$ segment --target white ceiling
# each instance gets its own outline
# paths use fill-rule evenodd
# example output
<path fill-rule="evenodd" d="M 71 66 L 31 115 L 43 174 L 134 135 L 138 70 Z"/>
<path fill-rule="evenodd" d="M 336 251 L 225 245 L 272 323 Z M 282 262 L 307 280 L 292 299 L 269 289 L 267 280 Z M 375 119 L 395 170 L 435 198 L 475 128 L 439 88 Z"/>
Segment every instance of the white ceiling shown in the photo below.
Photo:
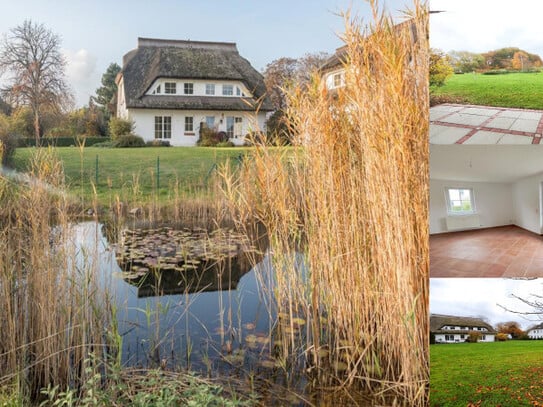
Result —
<path fill-rule="evenodd" d="M 514 182 L 522 178 L 543 173 L 543 145 L 430 145 L 430 179 L 467 181 L 478 182 L 503 182 L 507 183 Z"/>

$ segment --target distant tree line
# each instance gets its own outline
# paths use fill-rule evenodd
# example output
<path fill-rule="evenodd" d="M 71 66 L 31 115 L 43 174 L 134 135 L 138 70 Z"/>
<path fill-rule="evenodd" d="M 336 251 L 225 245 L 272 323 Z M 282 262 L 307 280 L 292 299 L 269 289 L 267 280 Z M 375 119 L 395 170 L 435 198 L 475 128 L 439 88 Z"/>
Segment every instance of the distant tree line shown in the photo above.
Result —
<path fill-rule="evenodd" d="M 517 72 L 526 72 L 539 71 L 543 66 L 543 62 L 540 56 L 515 47 L 508 47 L 482 53 L 475 53 L 467 51 L 452 51 L 446 53 L 438 49 L 430 49 L 430 69 L 429 76 L 430 86 L 441 86 L 445 83 L 446 79 L 454 73 L 458 74 L 475 72 L 484 73 Z"/>

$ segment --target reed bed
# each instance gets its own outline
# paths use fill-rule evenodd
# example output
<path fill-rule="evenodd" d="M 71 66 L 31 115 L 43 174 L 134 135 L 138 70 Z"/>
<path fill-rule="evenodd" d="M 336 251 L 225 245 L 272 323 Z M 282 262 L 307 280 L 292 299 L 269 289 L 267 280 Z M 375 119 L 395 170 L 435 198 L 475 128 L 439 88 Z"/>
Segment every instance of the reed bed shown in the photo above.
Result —
<path fill-rule="evenodd" d="M 304 358 L 316 387 L 334 385 L 366 391 L 387 404 L 422 406 L 427 404 L 428 368 L 428 201 L 428 51 L 427 36 L 428 12 L 425 4 L 415 0 L 413 10 L 406 13 L 406 22 L 397 26 L 373 4 L 373 21 L 367 26 L 345 13 L 346 29 L 343 38 L 348 54 L 345 64 L 345 86 L 333 92 L 327 90 L 320 75 L 315 75 L 309 87 L 289 90 L 289 117 L 299 149 L 270 150 L 264 145 L 257 147 L 251 161 L 246 161 L 238 178 L 224 170 L 224 191 L 242 221 L 257 219 L 267 227 L 274 260 L 276 285 L 274 295 L 279 314 L 278 327 L 285 333 L 283 351 Z M 306 267 L 299 267 L 296 252 L 302 254 Z M 295 326 L 302 319 L 305 323 L 301 335 Z"/>
<path fill-rule="evenodd" d="M 51 149 L 40 149 L 32 159 L 30 174 L 31 184 L 27 185 L 14 182 L 0 175 L 0 327 L 0 387 L 5 388 L 13 387 L 24 405 L 39 398 L 41 389 L 50 385 L 62 388 L 76 388 L 87 381 L 104 359 L 106 346 L 109 342 L 105 334 L 109 329 L 111 312 L 108 308 L 108 300 L 100 289 L 93 254 L 76 253 L 74 246 L 68 244 L 66 232 L 70 221 L 67 215 L 68 202 L 64 193 L 64 178 L 61 164 Z M 96 363 L 86 362 L 94 354 Z"/>

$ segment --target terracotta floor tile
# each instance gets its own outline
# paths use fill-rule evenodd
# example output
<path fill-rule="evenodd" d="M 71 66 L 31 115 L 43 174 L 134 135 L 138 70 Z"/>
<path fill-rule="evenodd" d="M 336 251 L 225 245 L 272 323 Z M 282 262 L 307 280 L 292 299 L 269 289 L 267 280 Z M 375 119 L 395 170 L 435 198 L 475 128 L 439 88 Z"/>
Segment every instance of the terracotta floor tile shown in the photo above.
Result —
<path fill-rule="evenodd" d="M 501 227 L 460 232 L 439 234 L 430 236 L 430 277 L 543 277 L 543 237 L 515 226 Z"/>

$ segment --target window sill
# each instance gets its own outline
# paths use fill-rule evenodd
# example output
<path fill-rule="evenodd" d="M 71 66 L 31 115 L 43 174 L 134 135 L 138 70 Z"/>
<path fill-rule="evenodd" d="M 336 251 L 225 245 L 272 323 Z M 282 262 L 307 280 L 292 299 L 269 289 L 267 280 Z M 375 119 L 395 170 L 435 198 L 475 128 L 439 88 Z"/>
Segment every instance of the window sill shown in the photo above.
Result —
<path fill-rule="evenodd" d="M 195 136 L 195 133 L 193 132 L 185 132 L 184 135 L 187 136 Z"/>

